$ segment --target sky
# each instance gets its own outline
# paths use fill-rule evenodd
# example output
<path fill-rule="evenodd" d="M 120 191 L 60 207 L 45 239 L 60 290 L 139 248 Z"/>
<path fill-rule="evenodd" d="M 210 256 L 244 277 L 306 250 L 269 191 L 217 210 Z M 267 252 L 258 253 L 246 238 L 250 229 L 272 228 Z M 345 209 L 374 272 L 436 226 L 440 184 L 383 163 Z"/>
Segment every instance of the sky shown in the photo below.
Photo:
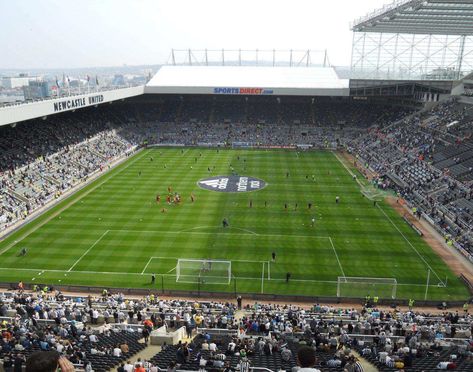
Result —
<path fill-rule="evenodd" d="M 346 66 L 350 65 L 352 34 L 349 27 L 353 20 L 383 6 L 392 0 L 193 0 L 0 0 L 0 69 L 16 68 L 20 69 L 37 68 L 71 68 L 155 64 L 164 64 L 170 61 L 171 49 L 274 49 L 283 50 L 296 49 L 327 50 L 331 64 L 337 66 Z"/>

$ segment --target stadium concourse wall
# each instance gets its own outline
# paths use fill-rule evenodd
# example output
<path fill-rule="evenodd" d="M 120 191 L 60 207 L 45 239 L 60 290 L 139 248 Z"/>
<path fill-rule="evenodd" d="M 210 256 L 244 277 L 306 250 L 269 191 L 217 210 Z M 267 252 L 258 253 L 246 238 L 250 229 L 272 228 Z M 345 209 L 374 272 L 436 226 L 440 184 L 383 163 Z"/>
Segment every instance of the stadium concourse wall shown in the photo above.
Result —
<path fill-rule="evenodd" d="M 156 288 L 152 289 L 129 288 L 115 287 L 105 287 L 70 285 L 56 285 L 53 287 L 48 283 L 42 283 L 38 282 L 34 284 L 23 283 L 24 290 L 32 290 L 35 284 L 39 289 L 48 286 L 51 290 L 81 294 L 95 294 L 102 295 L 104 288 L 109 293 L 121 293 L 127 296 L 146 296 L 152 294 L 170 297 L 181 298 L 204 299 L 227 300 L 236 300 L 237 296 L 242 296 L 245 300 L 260 301 L 265 301 L 269 302 L 273 301 L 289 303 L 302 303 L 351 304 L 359 304 L 363 305 L 365 302 L 363 298 L 349 297 L 311 296 L 270 294 L 252 293 L 233 291 L 229 292 L 211 291 L 203 291 L 197 282 L 195 290 L 183 290 L 167 289 L 160 285 L 158 278 Z M 386 299 L 380 298 L 377 305 L 394 307 L 401 306 L 406 306 L 410 303 L 408 299 Z M 416 300 L 415 307 L 439 307 L 442 305 L 440 301 L 426 300 Z M 5 288 L 9 290 L 16 290 L 18 287 L 18 283 L 8 282 L 0 282 L 0 288 Z M 466 301 L 451 301 L 447 303 L 447 307 L 462 307 Z"/>

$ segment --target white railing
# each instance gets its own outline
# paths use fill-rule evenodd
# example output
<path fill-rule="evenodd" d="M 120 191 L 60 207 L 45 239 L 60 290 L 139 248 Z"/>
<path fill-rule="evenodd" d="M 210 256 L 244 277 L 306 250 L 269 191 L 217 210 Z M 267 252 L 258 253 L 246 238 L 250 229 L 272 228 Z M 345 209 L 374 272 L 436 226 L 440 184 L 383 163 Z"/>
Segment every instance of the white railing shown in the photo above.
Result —
<path fill-rule="evenodd" d="M 371 19 L 381 15 L 382 14 L 390 11 L 396 8 L 406 4 L 410 2 L 412 2 L 412 0 L 394 0 L 393 2 L 389 4 L 385 4 L 382 8 L 375 9 L 375 10 L 365 15 L 354 20 L 350 25 L 351 29 L 356 26 Z"/>
<path fill-rule="evenodd" d="M 129 84 L 122 86 L 110 86 L 97 88 L 85 89 L 81 91 L 63 91 L 60 95 L 34 99 L 25 100 L 20 102 L 16 101 L 14 102 L 10 102 L 0 103 L 0 109 L 7 107 L 27 105 L 28 104 L 46 101 L 68 97 L 81 96 L 86 94 L 124 89 L 133 87 L 144 86 L 140 84 Z"/>

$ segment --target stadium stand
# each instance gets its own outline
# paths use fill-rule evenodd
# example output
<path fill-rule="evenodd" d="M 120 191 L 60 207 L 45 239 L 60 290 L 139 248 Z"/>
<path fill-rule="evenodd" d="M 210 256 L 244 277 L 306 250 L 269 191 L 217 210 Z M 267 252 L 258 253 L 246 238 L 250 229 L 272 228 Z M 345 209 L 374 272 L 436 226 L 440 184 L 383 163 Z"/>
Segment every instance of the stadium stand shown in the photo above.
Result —
<path fill-rule="evenodd" d="M 119 293 L 84 297 L 67 295 L 49 289 L 37 290 L 31 294 L 21 291 L 0 293 L 0 310 L 2 334 L 0 357 L 6 367 L 10 362 L 19 363 L 36 351 L 55 350 L 62 352 L 79 368 L 91 368 L 95 371 L 105 371 L 133 359 L 134 355 L 145 348 L 143 328 L 151 331 L 164 325 L 170 330 L 186 326 L 191 337 L 174 345 L 163 345 L 161 351 L 147 361 L 141 361 L 149 370 L 153 365 L 165 370 L 171 366 L 184 370 L 221 370 L 226 364 L 236 369 L 242 361 L 248 360 L 251 366 L 275 370 L 295 370 L 297 353 L 300 347 L 309 346 L 314 349 L 317 359 L 316 367 L 322 371 L 349 371 L 360 355 L 383 371 L 395 371 L 402 365 L 405 371 L 435 370 L 442 363 L 453 363 L 458 371 L 469 371 L 473 368 L 472 317 L 470 313 L 449 312 L 431 313 L 414 311 L 382 310 L 368 306 L 361 309 L 344 309 L 316 304 L 308 309 L 292 305 L 248 304 L 237 314 L 236 304 L 206 301 L 164 300 L 152 294 L 142 298 L 128 298 Z"/>
<path fill-rule="evenodd" d="M 110 107 L 93 108 L 54 116 L 45 121 L 40 119 L 18 124 L 15 128 L 8 126 L 0 127 L 0 186 L 0 221 L 2 231 L 20 221 L 74 187 L 82 184 L 94 174 L 108 168 L 115 161 L 125 156 L 144 143 L 153 144 L 218 145 L 229 146 L 237 142 L 255 146 L 292 146 L 303 144 L 318 148 L 345 148 L 379 176 L 378 184 L 395 189 L 406 201 L 434 224 L 439 232 L 470 257 L 472 253 L 472 237 L 467 232 L 472 230 L 473 143 L 471 137 L 473 108 L 452 98 L 436 105 L 432 109 L 415 113 L 412 108 L 389 105 L 386 101 L 374 102 L 359 102 L 347 99 L 323 97 L 222 97 L 169 95 L 154 99 L 141 97 Z"/>
<path fill-rule="evenodd" d="M 387 179 L 390 187 L 394 188 L 411 206 L 417 208 L 420 215 L 427 217 L 450 244 L 457 246 L 471 259 L 473 251 L 471 237 L 468 231 L 472 231 L 471 208 L 470 201 L 472 197 L 473 173 L 472 161 L 473 153 L 473 145 L 471 137 L 471 130 L 473 119 L 471 107 L 467 107 L 453 99 L 439 104 L 429 111 L 409 116 L 405 119 L 391 125 L 371 127 L 367 133 L 347 142 L 347 148 L 365 165 L 377 173 L 381 179 Z"/>

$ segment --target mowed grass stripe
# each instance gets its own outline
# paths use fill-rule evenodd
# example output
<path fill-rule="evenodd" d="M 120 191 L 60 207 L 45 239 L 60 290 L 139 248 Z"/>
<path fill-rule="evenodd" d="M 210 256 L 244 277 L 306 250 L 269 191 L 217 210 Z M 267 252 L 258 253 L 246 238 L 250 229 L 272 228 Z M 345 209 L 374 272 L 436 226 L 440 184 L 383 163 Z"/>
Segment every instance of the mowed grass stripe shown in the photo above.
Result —
<path fill-rule="evenodd" d="M 34 223 L 39 227 L 20 244 L 28 244 L 29 252 L 26 257 L 17 257 L 18 246 L 2 255 L 2 267 L 35 268 L 58 270 L 44 273 L 40 279 L 57 283 L 105 286 L 150 288 L 149 278 L 140 275 L 152 256 L 189 258 L 268 261 L 272 251 L 277 251 L 277 262 L 271 265 L 272 280 L 264 280 L 265 293 L 312 295 L 336 295 L 336 277 L 343 272 L 349 276 L 395 277 L 399 282 L 413 286 L 400 286 L 399 295 L 423 297 L 428 265 L 443 279 L 448 277 L 449 287 L 429 289 L 429 298 L 450 300 L 467 298 L 466 289 L 424 242 L 415 234 L 389 206 L 379 203 L 382 208 L 425 260 L 421 260 L 389 220 L 360 192 L 360 187 L 332 153 L 254 150 L 183 149 L 148 149 L 96 182 L 100 186 L 84 195 L 73 205 L 60 211 L 57 207 Z M 226 194 L 200 189 L 196 181 L 209 176 L 231 174 L 230 163 L 239 174 L 261 178 L 269 184 L 265 189 L 252 193 Z M 260 292 L 262 268 L 249 263 L 236 266 L 238 292 Z M 151 260 L 146 273 L 164 274 L 175 266 L 174 259 Z M 0 269 L 0 280 L 30 280 L 22 269 L 15 272 Z M 162 283 L 166 289 L 196 289 L 195 285 L 177 284 L 171 275 L 165 275 Z M 164 203 L 168 185 L 183 196 L 179 206 Z M 60 270 L 68 270 L 94 243 L 108 229 L 106 236 L 90 249 L 67 276 Z M 232 285 L 209 285 L 201 290 L 234 291 Z M 224 230 L 220 224 L 224 217 L 228 218 L 231 228 Z M 293 283 L 285 283 L 285 272 L 291 272 Z M 8 239 L 0 244 L 0 251 L 13 241 Z M 158 192 L 163 199 L 159 205 L 154 201 Z M 312 228 L 309 221 L 316 216 L 316 226 Z M 195 203 L 190 202 L 191 192 L 197 197 Z M 334 204 L 337 194 L 341 199 L 340 205 Z M 314 205 L 310 211 L 307 206 L 308 201 Z M 97 273 L 93 275 L 82 273 L 86 271 Z M 332 239 L 335 249 L 330 244 L 328 237 Z M 251 199 L 254 207 L 248 207 Z"/>

